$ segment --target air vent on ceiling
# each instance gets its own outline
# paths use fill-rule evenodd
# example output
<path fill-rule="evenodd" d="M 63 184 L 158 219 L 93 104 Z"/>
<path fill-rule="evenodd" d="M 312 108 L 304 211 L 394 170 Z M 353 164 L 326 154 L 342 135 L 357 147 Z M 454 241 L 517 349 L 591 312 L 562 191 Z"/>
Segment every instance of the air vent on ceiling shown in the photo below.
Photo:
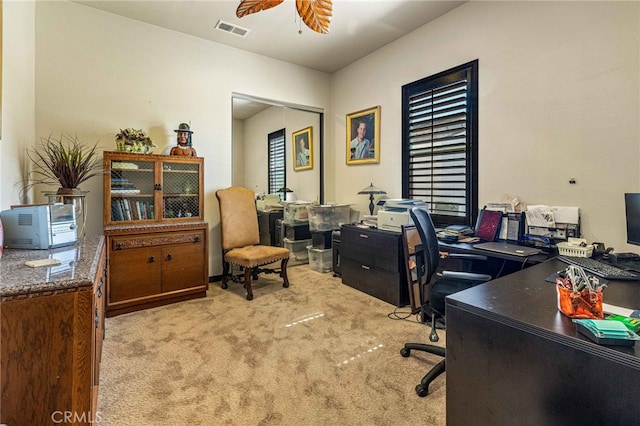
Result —
<path fill-rule="evenodd" d="M 249 30 L 229 23 L 221 20 L 216 23 L 215 28 L 221 31 L 230 33 L 244 38 L 251 31 Z"/>

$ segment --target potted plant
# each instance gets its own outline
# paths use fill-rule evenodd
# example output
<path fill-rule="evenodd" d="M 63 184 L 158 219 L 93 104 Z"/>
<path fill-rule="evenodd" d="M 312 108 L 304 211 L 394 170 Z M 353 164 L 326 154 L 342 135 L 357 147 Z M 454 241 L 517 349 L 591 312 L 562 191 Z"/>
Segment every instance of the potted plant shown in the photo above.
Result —
<path fill-rule="evenodd" d="M 142 129 L 127 128 L 123 129 L 120 129 L 120 132 L 116 134 L 116 144 L 117 150 L 122 152 L 143 153 L 151 153 L 151 148 L 158 147 L 152 141 L 150 137 Z"/>
<path fill-rule="evenodd" d="M 61 134 L 59 138 L 50 135 L 46 138 L 41 138 L 41 143 L 32 150 L 27 151 L 28 158 L 32 161 L 33 166 L 28 187 L 38 184 L 52 185 L 59 184 L 58 194 L 67 194 L 80 193 L 79 185 L 100 173 L 102 164 L 97 152 L 97 143 L 91 147 L 82 143 L 77 136 Z"/>

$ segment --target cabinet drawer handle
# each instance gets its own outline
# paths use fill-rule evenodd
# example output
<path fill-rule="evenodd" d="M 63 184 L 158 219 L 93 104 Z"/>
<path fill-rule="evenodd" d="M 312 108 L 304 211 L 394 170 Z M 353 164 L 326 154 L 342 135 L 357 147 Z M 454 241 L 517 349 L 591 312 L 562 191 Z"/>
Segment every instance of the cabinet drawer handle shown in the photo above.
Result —
<path fill-rule="evenodd" d="M 362 238 L 369 238 L 369 236 L 364 234 L 360 234 L 358 235 Z"/>
<path fill-rule="evenodd" d="M 150 263 L 154 263 L 155 261 L 155 256 L 150 256 L 149 261 Z"/>
<path fill-rule="evenodd" d="M 370 267 L 365 265 L 361 265 L 361 268 L 366 270 L 370 270 Z"/>
<path fill-rule="evenodd" d="M 201 240 L 200 236 L 195 236 L 194 241 L 196 243 L 200 242 Z"/>
<path fill-rule="evenodd" d="M 170 260 L 168 261 L 172 260 L 172 254 L 170 253 L 168 253 L 167 258 L 167 260 Z"/>
<path fill-rule="evenodd" d="M 117 242 L 116 245 L 116 250 L 121 250 L 123 246 L 123 243 L 119 242 Z"/>
<path fill-rule="evenodd" d="M 98 298 L 102 298 L 102 282 L 98 287 L 97 292 L 97 296 Z"/>

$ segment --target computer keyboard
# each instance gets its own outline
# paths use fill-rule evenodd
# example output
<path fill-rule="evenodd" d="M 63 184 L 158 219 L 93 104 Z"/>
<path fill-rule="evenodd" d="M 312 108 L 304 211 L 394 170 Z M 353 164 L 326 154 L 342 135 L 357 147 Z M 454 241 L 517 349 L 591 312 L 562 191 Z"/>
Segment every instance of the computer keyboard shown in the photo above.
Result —
<path fill-rule="evenodd" d="M 563 256 L 558 256 L 558 260 L 559 260 L 565 263 L 580 266 L 587 272 L 602 278 L 610 280 L 640 280 L 640 274 L 635 273 L 597 260 L 590 258 Z"/>

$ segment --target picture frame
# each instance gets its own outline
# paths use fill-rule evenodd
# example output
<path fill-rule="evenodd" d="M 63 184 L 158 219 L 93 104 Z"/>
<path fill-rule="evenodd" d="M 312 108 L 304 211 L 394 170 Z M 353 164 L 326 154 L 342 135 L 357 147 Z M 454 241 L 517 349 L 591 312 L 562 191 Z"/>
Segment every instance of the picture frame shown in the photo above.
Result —
<path fill-rule="evenodd" d="M 346 119 L 346 165 L 380 163 L 380 115 L 381 107 L 377 106 L 371 108 L 347 114 Z M 362 135 L 358 133 L 362 131 Z"/>
<path fill-rule="evenodd" d="M 310 126 L 292 133 L 292 141 L 293 147 L 292 151 L 293 169 L 295 171 L 309 170 L 313 169 L 313 136 L 312 127 Z"/>
<path fill-rule="evenodd" d="M 415 252 L 416 245 L 421 244 L 421 238 L 415 225 L 402 225 L 402 234 L 404 253 L 404 259 L 410 303 L 411 314 L 415 314 L 420 311 L 422 302 L 421 299 L 420 284 L 417 280 Z"/>

